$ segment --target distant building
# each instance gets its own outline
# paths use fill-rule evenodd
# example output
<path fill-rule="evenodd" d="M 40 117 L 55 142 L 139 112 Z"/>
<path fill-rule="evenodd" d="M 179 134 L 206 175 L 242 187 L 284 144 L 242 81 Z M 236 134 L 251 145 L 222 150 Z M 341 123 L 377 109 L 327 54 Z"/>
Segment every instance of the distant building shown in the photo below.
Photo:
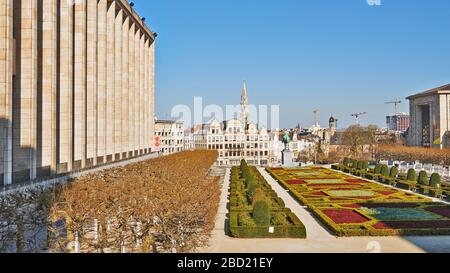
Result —
<path fill-rule="evenodd" d="M 426 91 L 425 91 L 407 98 L 410 102 L 410 128 L 408 134 L 408 144 L 412 146 L 437 147 L 450 147 L 450 84 L 439 87 Z"/>
<path fill-rule="evenodd" d="M 407 131 L 410 125 L 410 117 L 408 114 L 402 113 L 404 114 L 400 114 L 392 116 L 387 116 L 386 119 L 387 125 L 387 129 L 390 131 L 399 132 L 403 133 Z"/>
<path fill-rule="evenodd" d="M 203 149 L 218 150 L 219 156 L 216 164 L 220 166 L 235 166 L 240 164 L 241 160 L 245 160 L 248 164 L 262 166 L 269 166 L 279 163 L 279 159 L 276 154 L 279 149 L 275 149 L 274 145 L 279 141 L 274 141 L 276 134 L 273 135 L 264 128 L 259 128 L 257 124 L 250 123 L 249 118 L 247 90 L 245 82 L 244 83 L 241 98 L 241 117 L 221 122 L 214 120 L 207 124 L 197 125 L 193 127 L 185 138 L 190 141 L 189 146 L 192 149 Z"/>
<path fill-rule="evenodd" d="M 157 120 L 155 123 L 155 142 L 158 142 L 160 146 L 159 148 L 161 153 L 165 155 L 171 154 L 183 151 L 185 147 L 184 144 L 185 138 L 183 124 L 184 123 L 167 120 Z"/>

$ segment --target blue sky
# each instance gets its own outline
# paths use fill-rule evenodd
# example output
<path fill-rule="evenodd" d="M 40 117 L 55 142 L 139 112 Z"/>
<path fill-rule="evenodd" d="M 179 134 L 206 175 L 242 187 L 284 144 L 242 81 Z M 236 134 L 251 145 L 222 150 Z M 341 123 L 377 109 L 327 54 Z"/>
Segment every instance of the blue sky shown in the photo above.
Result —
<path fill-rule="evenodd" d="M 450 0 L 381 0 L 382 6 L 369 6 L 366 0 L 142 0 L 135 0 L 135 7 L 153 30 L 158 33 L 156 59 L 157 114 L 159 118 L 169 118 L 172 107 L 178 104 L 193 105 L 194 96 L 202 96 L 205 104 L 239 104 L 242 80 L 247 80 L 250 102 L 254 104 L 280 105 L 281 127 L 308 126 L 312 124 L 312 110 L 320 109 L 320 123 L 325 126 L 331 113 L 339 119 L 341 128 L 354 122 L 351 113 L 366 111 L 370 113 L 360 121 L 364 124 L 371 123 L 384 126 L 385 115 L 393 112 L 393 106 L 383 103 L 395 97 L 404 98 L 408 95 L 450 82 Z M 408 103 L 404 101 L 400 110 L 408 112 Z"/>

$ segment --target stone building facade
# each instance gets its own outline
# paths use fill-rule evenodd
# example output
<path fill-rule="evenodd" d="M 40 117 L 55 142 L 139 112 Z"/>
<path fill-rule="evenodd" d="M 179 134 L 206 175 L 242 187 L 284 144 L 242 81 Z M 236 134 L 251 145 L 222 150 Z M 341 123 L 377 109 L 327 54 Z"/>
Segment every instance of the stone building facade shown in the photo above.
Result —
<path fill-rule="evenodd" d="M 155 136 L 160 144 L 159 150 L 163 155 L 167 155 L 183 151 L 184 149 L 184 128 L 182 122 L 178 122 L 167 120 L 157 120 L 155 124 Z"/>
<path fill-rule="evenodd" d="M 450 147 L 450 84 L 439 87 L 411 96 L 407 98 L 410 102 L 410 128 L 408 132 L 408 144 L 411 146 L 438 147 Z"/>
<path fill-rule="evenodd" d="M 250 117 L 246 84 L 244 83 L 241 98 L 240 110 L 241 110 L 240 116 L 230 120 L 221 122 L 213 119 L 209 124 L 196 125 L 186 132 L 185 138 L 189 143 L 186 142 L 185 148 L 194 149 L 202 149 L 217 150 L 219 155 L 217 162 L 217 166 L 235 166 L 240 164 L 241 160 L 246 160 L 250 165 L 269 166 L 279 163 L 279 158 L 276 153 L 274 147 L 274 143 L 282 143 L 278 141 L 273 141 L 277 136 L 271 133 L 264 128 L 259 128 L 258 125 L 250 122 Z"/>
<path fill-rule="evenodd" d="M 72 171 L 150 153 L 153 139 L 154 123 L 154 55 L 156 34 L 151 32 L 127 0 L 78 0 L 74 1 L 58 0 L 0 0 L 0 184 L 10 184 Z"/>

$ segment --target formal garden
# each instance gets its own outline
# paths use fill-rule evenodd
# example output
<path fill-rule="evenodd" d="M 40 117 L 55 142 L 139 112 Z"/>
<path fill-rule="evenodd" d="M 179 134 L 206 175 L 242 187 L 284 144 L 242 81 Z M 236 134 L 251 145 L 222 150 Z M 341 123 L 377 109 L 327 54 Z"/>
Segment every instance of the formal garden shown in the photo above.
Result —
<path fill-rule="evenodd" d="M 342 164 L 333 165 L 332 168 L 341 171 L 372 180 L 388 185 L 415 192 L 435 198 L 450 200 L 450 184 L 442 180 L 440 173 L 433 173 L 429 176 L 427 171 L 423 170 L 418 171 L 414 168 L 410 168 L 404 172 L 400 172 L 399 166 L 388 166 L 387 164 L 375 163 L 374 167 L 369 167 L 369 161 L 361 161 L 348 158 L 345 158 Z"/>
<path fill-rule="evenodd" d="M 397 177 L 396 170 L 390 170 L 379 166 L 375 169 L 370 169 L 367 162 L 356 161 L 356 163 L 347 159 L 345 165 L 339 165 L 332 167 L 336 170 L 319 167 L 313 167 L 298 169 L 268 168 L 267 171 L 285 188 L 289 190 L 291 194 L 297 201 L 306 206 L 323 224 L 337 236 L 382 236 L 405 235 L 450 235 L 450 206 L 440 202 L 433 202 L 431 198 L 411 192 L 408 192 L 388 186 L 394 178 L 400 181 L 407 181 L 408 177 Z M 429 185 L 431 192 L 437 178 L 433 177 L 422 183 Z M 366 177 L 384 181 L 385 185 L 369 181 Z M 348 173 L 336 171 L 340 169 Z"/>
<path fill-rule="evenodd" d="M 241 238 L 306 238 L 306 231 L 304 225 L 290 209 L 286 208 L 282 199 L 278 197 L 275 192 L 255 167 L 251 167 L 244 161 L 242 161 L 240 167 L 234 167 L 231 171 L 230 217 L 229 222 L 229 227 L 231 236 Z"/>

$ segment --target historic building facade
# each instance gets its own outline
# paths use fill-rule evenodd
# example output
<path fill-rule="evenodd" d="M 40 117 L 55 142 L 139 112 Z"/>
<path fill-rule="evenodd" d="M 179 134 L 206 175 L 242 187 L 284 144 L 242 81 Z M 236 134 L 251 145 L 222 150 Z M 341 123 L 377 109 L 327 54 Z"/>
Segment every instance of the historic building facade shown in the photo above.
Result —
<path fill-rule="evenodd" d="M 239 165 L 241 160 L 246 160 L 249 164 L 254 165 L 267 166 L 279 163 L 277 149 L 274 149 L 274 143 L 279 143 L 278 138 L 274 141 L 278 134 L 272 134 L 264 128 L 259 128 L 257 124 L 251 123 L 250 120 L 246 83 L 245 82 L 242 90 L 240 107 L 241 111 L 240 116 L 230 120 L 221 122 L 214 120 L 207 124 L 197 125 L 186 132 L 185 139 L 185 148 L 196 149 L 204 149 L 217 150 L 219 154 L 217 165 L 222 166 L 232 166 Z"/>
<path fill-rule="evenodd" d="M 407 98 L 410 102 L 410 128 L 408 132 L 408 144 L 412 146 L 437 147 L 450 147 L 450 84 L 449 84 L 414 95 Z"/>
<path fill-rule="evenodd" d="M 149 153 L 152 146 L 154 126 L 154 55 L 156 34 L 151 31 L 133 9 L 128 0 L 78 0 L 74 1 L 44 0 L 0 0 L 0 184 L 10 184 L 54 175 Z"/>
<path fill-rule="evenodd" d="M 184 132 L 183 123 L 169 120 L 157 120 L 155 124 L 155 141 L 159 142 L 159 150 L 163 155 L 167 155 L 183 151 L 184 149 Z"/>

